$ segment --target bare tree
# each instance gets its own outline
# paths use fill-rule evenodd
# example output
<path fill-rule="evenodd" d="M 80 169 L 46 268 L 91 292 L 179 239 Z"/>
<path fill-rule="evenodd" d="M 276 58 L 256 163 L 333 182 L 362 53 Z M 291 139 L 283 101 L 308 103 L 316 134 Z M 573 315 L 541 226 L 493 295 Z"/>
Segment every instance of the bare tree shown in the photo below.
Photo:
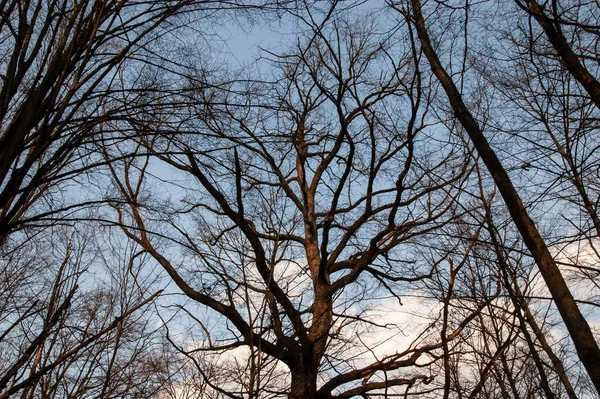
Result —
<path fill-rule="evenodd" d="M 131 252 L 129 258 L 123 256 L 119 259 L 107 251 L 102 256 L 98 254 L 107 249 L 127 254 L 127 248 L 119 248 L 118 243 L 93 250 L 91 236 L 65 231 L 63 245 L 57 236 L 12 250 L 11 255 L 3 265 L 3 296 L 0 305 L 0 351 L 3 355 L 0 370 L 0 397 L 6 398 L 19 394 L 22 398 L 45 397 L 131 397 L 150 396 L 162 387 L 174 367 L 167 368 L 162 350 L 169 347 L 160 343 L 160 332 L 153 321 L 147 317 L 148 306 L 160 292 L 148 292 L 153 285 L 139 275 L 144 258 Z M 60 235 L 56 228 L 53 234 Z"/>
<path fill-rule="evenodd" d="M 86 263 L 103 253 L 116 276 L 128 262 L 137 267 L 140 254 L 123 252 L 110 255 L 98 248 L 98 244 L 77 242 L 87 221 L 100 219 L 98 209 L 104 200 L 93 187 L 102 185 L 101 168 L 107 162 L 98 148 L 106 148 L 127 135 L 125 131 L 111 131 L 107 128 L 132 113 L 130 103 L 142 108 L 155 98 L 140 90 L 156 71 L 168 68 L 173 73 L 176 64 L 169 60 L 161 41 L 186 24 L 186 18 L 198 20 L 222 10 L 266 7 L 269 2 L 239 3 L 216 1 L 9 0 L 0 3 L 0 271 L 3 296 L 0 308 L 0 344 L 2 355 L 0 370 L 0 398 L 18 393 L 23 397 L 74 397 L 94 394 L 100 397 L 149 396 L 157 386 L 150 375 L 150 347 L 144 344 L 151 322 L 135 312 L 146 307 L 156 296 L 145 288 L 136 293 L 131 278 L 115 279 L 106 287 L 91 277 L 102 269 Z M 101 234 L 86 234 L 86 240 L 101 240 Z M 113 357 L 108 364 L 103 356 Z"/>
<path fill-rule="evenodd" d="M 154 120 L 151 115 L 132 125 L 137 131 L 137 149 L 149 152 L 149 158 L 110 163 L 117 196 L 114 208 L 123 232 L 159 263 L 191 303 L 182 308 L 197 324 L 195 341 L 188 345 L 175 343 L 198 367 L 198 373 L 215 396 L 248 397 L 288 394 L 291 398 L 384 395 L 388 392 L 426 392 L 433 377 L 427 370 L 435 359 L 427 355 L 443 348 L 438 335 L 428 335 L 429 322 L 413 342 L 383 355 L 374 352 L 373 343 L 366 341 L 368 333 L 394 335 L 402 331 L 399 322 L 379 323 L 367 310 L 388 296 L 397 302 L 420 281 L 431 277 L 448 256 L 435 251 L 438 229 L 457 218 L 457 199 L 470 167 L 468 148 L 459 134 L 441 134 L 429 125 L 428 110 L 434 94 L 421 76 L 414 39 L 397 40 L 371 19 L 353 19 L 342 3 L 321 9 L 311 8 L 294 16 L 306 32 L 292 53 L 272 56 L 271 62 L 278 72 L 270 82 L 232 80 L 203 87 L 185 86 L 178 97 L 165 102 Z M 155 159 L 177 177 L 179 194 L 160 201 L 152 176 L 159 172 Z M 243 349 L 248 362 L 239 366 L 210 366 L 210 357 Z M 444 332 L 445 342 L 453 341 L 482 308 L 476 306 Z M 285 386 L 272 385 L 280 367 L 291 375 Z M 119 158 L 118 151 L 105 156 Z M 133 148 L 122 146 L 123 153 Z"/>
<path fill-rule="evenodd" d="M 73 203 L 61 201 L 60 183 L 77 178 L 82 171 L 98 161 L 93 155 L 94 143 L 97 139 L 98 123 L 118 117 L 118 105 L 111 99 L 127 88 L 120 84 L 119 69 L 131 55 L 143 56 L 144 49 L 160 32 L 167 18 L 183 10 L 188 5 L 183 2 L 154 2 L 62 1 L 10 1 L 2 5 L 2 81 L 0 115 L 2 121 L 0 174 L 2 191 L 0 198 L 0 235 L 4 244 L 8 234 L 27 224 L 41 224 L 45 218 L 55 223 L 60 214 L 70 210 Z"/>
<path fill-rule="evenodd" d="M 438 55 L 431 42 L 420 1 L 413 1 L 404 8 L 396 8 L 412 19 L 423 51 L 434 74 L 444 89 L 455 116 L 468 134 L 499 190 L 515 224 L 519 230 L 525 244 L 535 260 L 574 343 L 578 354 L 596 388 L 600 392 L 600 350 L 587 321 L 580 310 L 544 239 L 529 214 L 507 172 L 494 150 L 490 145 L 484 134 L 481 126 L 465 104 L 461 93 L 442 64 Z"/>
<path fill-rule="evenodd" d="M 478 68 L 488 83 L 493 86 L 497 97 L 503 99 L 497 106 L 500 113 L 518 115 L 514 120 L 501 126 L 504 132 L 514 137 L 514 165 L 520 165 L 514 175 L 528 199 L 531 212 L 539 212 L 551 205 L 557 215 L 552 218 L 538 218 L 543 225 L 552 223 L 552 229 L 545 228 L 545 238 L 565 278 L 574 291 L 574 297 L 584 312 L 598 307 L 597 276 L 598 243 L 597 214 L 598 187 L 595 172 L 599 166 L 596 139 L 598 109 L 587 91 L 573 75 L 568 67 L 554 52 L 553 44 L 546 40 L 544 30 L 531 15 L 515 7 L 508 15 L 516 29 L 506 30 L 498 23 L 493 28 L 500 39 L 509 41 L 514 44 L 505 51 L 508 57 L 505 62 Z M 595 38 L 593 26 L 597 18 L 597 9 L 584 1 L 572 6 L 554 3 L 556 18 L 566 19 L 561 31 L 571 37 L 571 45 L 579 49 L 578 58 L 587 65 Z M 526 186 L 526 180 L 536 180 L 536 186 Z M 545 344 L 545 353 L 550 349 Z"/>
<path fill-rule="evenodd" d="M 600 388 L 600 352 L 585 310 L 600 307 L 598 148 L 598 8 L 594 2 L 434 2 L 406 1 L 368 2 L 89 0 L 13 1 L 0 4 L 0 255 L 0 398 L 71 397 L 243 398 L 308 397 L 554 398 L 594 396 Z M 300 33 L 275 50 L 263 50 L 255 67 L 239 70 L 199 50 L 198 42 L 210 43 L 202 21 L 242 15 L 245 21 L 262 24 L 273 15 Z M 564 323 L 570 334 L 562 340 L 555 337 Z"/>

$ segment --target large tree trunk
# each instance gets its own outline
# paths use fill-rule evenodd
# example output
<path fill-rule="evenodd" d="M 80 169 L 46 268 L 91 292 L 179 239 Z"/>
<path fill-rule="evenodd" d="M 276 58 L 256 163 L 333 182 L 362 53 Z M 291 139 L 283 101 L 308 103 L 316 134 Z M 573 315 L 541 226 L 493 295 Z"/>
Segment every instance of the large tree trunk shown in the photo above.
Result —
<path fill-rule="evenodd" d="M 291 378 L 292 376 L 289 399 L 303 399 L 316 398 L 317 386 L 317 370 L 307 370 L 299 366 L 297 369 L 291 369 Z"/>
<path fill-rule="evenodd" d="M 463 102 L 461 95 L 449 75 L 443 67 L 431 43 L 421 10 L 420 0 L 412 0 L 414 22 L 422 49 L 428 61 L 433 72 L 444 88 L 455 115 L 469 136 L 497 186 L 504 200 L 512 218 L 532 256 L 534 258 L 573 341 L 580 359 L 587 371 L 598 392 L 600 392 L 600 350 L 588 323 L 581 313 L 565 281 L 544 240 L 541 236 L 536 226 L 529 216 L 526 209 L 506 171 L 494 151 L 490 146 L 479 125 Z"/>

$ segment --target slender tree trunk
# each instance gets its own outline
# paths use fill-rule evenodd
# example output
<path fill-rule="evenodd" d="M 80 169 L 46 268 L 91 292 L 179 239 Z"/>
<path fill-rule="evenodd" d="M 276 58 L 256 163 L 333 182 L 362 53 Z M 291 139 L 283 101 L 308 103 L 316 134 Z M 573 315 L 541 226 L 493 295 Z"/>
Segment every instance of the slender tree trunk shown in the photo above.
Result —
<path fill-rule="evenodd" d="M 534 17 L 545 33 L 549 41 L 555 49 L 563 64 L 569 72 L 584 88 L 596 106 L 600 109 L 600 84 L 597 80 L 586 68 L 579 60 L 579 57 L 575 54 L 564 35 L 559 22 L 554 23 L 546 16 L 544 8 L 540 4 L 534 0 L 527 0 L 527 9 Z M 567 163 L 572 174 L 572 181 L 581 197 L 585 208 L 592 220 L 596 233 L 600 238 L 600 219 L 593 202 L 589 197 L 587 193 L 581 176 L 571 156 L 560 144 L 553 135 L 551 135 L 559 153 Z"/>
<path fill-rule="evenodd" d="M 600 350 L 588 323 L 581 313 L 558 267 L 533 221 L 529 216 L 526 209 L 506 171 L 494 151 L 489 144 L 477 122 L 467 108 L 463 101 L 460 93 L 444 68 L 432 46 L 421 10 L 420 0 L 412 0 L 414 23 L 422 49 L 433 72 L 444 88 L 455 115 L 469 136 L 497 186 L 502 196 L 511 216 L 532 256 L 534 258 L 573 341 L 580 359 L 587 371 L 598 392 L 600 392 Z"/>
<path fill-rule="evenodd" d="M 585 67 L 580 61 L 579 58 L 572 49 L 562 32 L 559 23 L 554 24 L 553 21 L 546 16 L 544 9 L 536 0 L 527 0 L 527 9 L 533 16 L 544 31 L 549 41 L 555 49 L 563 64 L 574 78 L 583 86 L 596 106 L 600 109 L 600 84 L 596 79 Z"/>

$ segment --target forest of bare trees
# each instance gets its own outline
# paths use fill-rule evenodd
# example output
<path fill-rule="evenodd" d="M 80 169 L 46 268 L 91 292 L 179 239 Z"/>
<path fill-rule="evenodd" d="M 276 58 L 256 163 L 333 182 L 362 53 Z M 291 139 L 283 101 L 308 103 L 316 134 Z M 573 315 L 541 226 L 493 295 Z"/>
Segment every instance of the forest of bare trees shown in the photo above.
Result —
<path fill-rule="evenodd" d="M 157 399 L 240 398 L 599 398 L 600 379 L 600 3 L 589 0 L 396 0 L 0 0 L 0 398 L 153 398 Z"/>

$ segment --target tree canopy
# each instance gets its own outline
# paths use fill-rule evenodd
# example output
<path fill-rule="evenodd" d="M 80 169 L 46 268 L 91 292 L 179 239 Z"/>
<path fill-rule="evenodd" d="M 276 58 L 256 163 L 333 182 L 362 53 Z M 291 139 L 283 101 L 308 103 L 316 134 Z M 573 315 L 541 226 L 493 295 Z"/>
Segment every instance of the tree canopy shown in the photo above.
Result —
<path fill-rule="evenodd" d="M 406 397 L 445 398 L 595 398 L 600 391 L 599 306 L 600 98 L 599 69 L 600 7 L 593 1 L 309 1 L 15 0 L 1 2 L 0 202 L 0 398 L 294 398 Z M 243 55 L 227 50 L 228 45 L 246 36 L 261 43 Z"/>

